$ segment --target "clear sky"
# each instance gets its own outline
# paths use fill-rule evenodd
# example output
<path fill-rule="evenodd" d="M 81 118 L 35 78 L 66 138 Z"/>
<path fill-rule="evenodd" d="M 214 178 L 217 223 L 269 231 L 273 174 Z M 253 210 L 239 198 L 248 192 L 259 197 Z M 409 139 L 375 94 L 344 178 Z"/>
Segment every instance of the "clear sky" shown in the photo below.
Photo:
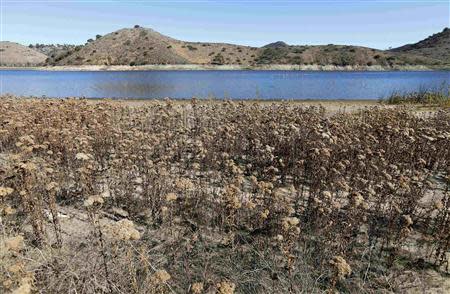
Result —
<path fill-rule="evenodd" d="M 164 1 L 150 0 L 1 0 L 1 39 L 25 44 L 36 43 L 59 43 L 82 44 L 97 34 L 106 34 L 125 27 L 131 27 L 136 24 L 151 28 L 164 34 L 181 40 L 223 42 L 260 46 L 279 40 L 292 44 L 352 44 L 384 49 L 418 41 L 449 26 L 450 18 L 450 0 L 368 0 L 364 1 L 322 0 L 293 0 L 281 1 L 255 0 L 251 1 L 241 0 L 216 1 L 200 0 L 168 0 Z"/>

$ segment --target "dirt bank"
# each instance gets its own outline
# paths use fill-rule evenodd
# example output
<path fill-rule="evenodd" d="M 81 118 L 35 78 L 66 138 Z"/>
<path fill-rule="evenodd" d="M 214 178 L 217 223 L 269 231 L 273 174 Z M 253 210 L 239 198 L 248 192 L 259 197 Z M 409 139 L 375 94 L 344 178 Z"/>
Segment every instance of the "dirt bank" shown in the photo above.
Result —
<path fill-rule="evenodd" d="M 433 70 L 432 68 L 421 66 L 399 66 L 393 67 L 371 66 L 357 66 L 309 65 L 264 65 L 252 66 L 230 65 L 210 65 L 188 64 L 181 64 L 177 65 L 144 65 L 140 66 L 118 65 L 93 65 L 71 66 L 55 66 L 33 67 L 0 67 L 0 69 L 7 70 L 30 70 L 53 71 L 140 71 L 163 70 L 293 70 L 316 71 L 394 71 L 422 71 Z"/>

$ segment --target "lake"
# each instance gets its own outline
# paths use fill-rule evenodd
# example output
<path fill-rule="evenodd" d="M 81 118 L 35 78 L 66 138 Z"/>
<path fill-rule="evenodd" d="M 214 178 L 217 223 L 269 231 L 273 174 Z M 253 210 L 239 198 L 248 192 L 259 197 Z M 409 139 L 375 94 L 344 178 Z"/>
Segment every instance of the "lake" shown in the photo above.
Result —
<path fill-rule="evenodd" d="M 252 98 L 265 99 L 378 99 L 396 91 L 412 91 L 424 88 L 438 88 L 450 84 L 450 71 L 415 71 L 403 72 L 399 71 L 385 72 L 347 72 L 299 71 L 145 71 L 99 72 L 50 71 L 16 70 L 1 70 L 0 75 L 1 83 L 0 92 L 26 96 L 69 97 L 104 98 L 162 98 L 166 97 L 175 98 L 215 98 L 248 99 Z"/>

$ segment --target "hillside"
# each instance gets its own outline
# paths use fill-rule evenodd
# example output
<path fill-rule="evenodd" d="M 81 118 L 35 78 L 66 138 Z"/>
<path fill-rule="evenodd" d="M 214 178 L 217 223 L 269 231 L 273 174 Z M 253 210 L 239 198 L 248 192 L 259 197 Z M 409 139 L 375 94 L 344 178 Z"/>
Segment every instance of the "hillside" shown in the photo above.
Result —
<path fill-rule="evenodd" d="M 325 45 L 289 45 L 281 41 L 274 42 L 259 48 L 221 43 L 197 42 L 188 42 L 175 39 L 161 34 L 151 29 L 137 27 L 122 29 L 104 36 L 97 35 L 95 39 L 89 39 L 85 45 L 30 45 L 29 48 L 16 44 L 17 50 L 10 42 L 9 54 L 4 60 L 10 65 L 36 65 L 44 62 L 48 65 L 70 66 L 91 65 L 124 65 L 128 66 L 145 65 L 234 65 L 247 67 L 258 66 L 287 65 L 351 66 L 361 67 L 370 66 L 392 67 L 413 66 L 425 66 L 435 68 L 445 68 L 450 64 L 450 30 L 446 29 L 422 41 L 387 51 L 358 46 L 338 45 L 331 44 Z"/>
<path fill-rule="evenodd" d="M 46 62 L 51 63 L 64 58 L 73 53 L 73 51 L 78 50 L 83 46 L 80 45 L 76 46 L 78 45 L 62 44 L 64 45 L 58 44 L 30 44 L 28 47 L 46 55 L 48 58 Z"/>
<path fill-rule="evenodd" d="M 98 38 L 95 40 L 91 40 L 84 46 L 61 60 L 54 61 L 53 64 L 62 65 L 80 65 L 84 64 L 97 65 L 132 65 L 157 64 L 250 64 L 256 56 L 255 52 L 257 48 L 224 44 L 206 43 L 186 42 L 177 40 L 163 35 L 153 30 L 139 27 L 131 29 L 123 29 Z"/>
<path fill-rule="evenodd" d="M 259 50 L 259 58 L 255 61 L 259 64 L 288 64 L 311 65 L 315 64 L 320 65 L 351 66 L 371 66 L 376 65 L 388 67 L 389 66 L 418 65 L 428 65 L 439 64 L 439 61 L 424 57 L 407 54 L 390 52 L 358 46 L 337 45 L 329 44 L 330 45 L 306 46 L 272 46 L 274 45 L 265 46 Z"/>
<path fill-rule="evenodd" d="M 336 45 L 298 46 L 292 46 L 280 41 L 266 45 L 260 48 L 218 43 L 185 42 L 165 36 L 153 30 L 136 26 L 130 29 L 123 29 L 104 36 L 97 36 L 96 40 L 90 39 L 85 46 L 77 47 L 56 58 L 50 58 L 49 65 L 134 65 L 157 64 L 189 64 L 212 65 L 242 65 L 246 66 L 280 64 L 354 66 L 368 66 L 377 65 L 387 67 L 392 66 L 415 65 L 438 66 L 443 64 L 442 60 L 421 54 L 385 51 L 357 46 Z"/>
<path fill-rule="evenodd" d="M 41 65 L 45 63 L 47 56 L 37 51 L 22 45 L 15 43 L 6 41 L 2 41 L 0 44 L 0 66 L 32 66 Z"/>
<path fill-rule="evenodd" d="M 393 52 L 397 52 L 408 53 L 418 55 L 435 59 L 440 60 L 447 64 L 450 64 L 450 29 L 446 27 L 443 31 L 432 35 L 425 39 L 416 43 L 412 44 L 405 45 L 391 50 Z"/>

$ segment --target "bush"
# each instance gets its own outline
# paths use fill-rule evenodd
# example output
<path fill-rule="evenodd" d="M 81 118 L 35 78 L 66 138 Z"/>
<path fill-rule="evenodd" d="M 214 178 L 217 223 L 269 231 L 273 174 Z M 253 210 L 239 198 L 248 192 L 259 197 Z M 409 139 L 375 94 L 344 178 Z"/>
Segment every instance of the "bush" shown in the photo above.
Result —
<path fill-rule="evenodd" d="M 170 100 L 147 103 L 138 107 L 107 101 L 98 102 L 70 99 L 25 99 L 6 97 L 0 103 L 0 210 L 2 221 L 0 233 L 0 293 L 17 293 L 24 284 L 38 293 L 371 293 L 422 293 L 427 288 L 426 279 L 409 284 L 409 277 L 447 277 L 450 225 L 449 213 L 450 197 L 450 111 L 443 109 L 422 117 L 404 107 L 385 108 L 375 107 L 353 112 L 328 113 L 321 107 L 303 107 L 295 103 L 267 103 L 193 100 L 189 103 L 176 103 Z"/>
<path fill-rule="evenodd" d="M 219 53 L 216 55 L 215 56 L 211 62 L 211 64 L 217 65 L 221 65 L 225 63 L 225 60 L 223 56 Z"/>
<path fill-rule="evenodd" d="M 281 59 L 286 58 L 288 53 L 289 53 L 289 48 L 285 47 L 272 48 L 268 47 L 270 48 L 264 48 L 264 49 L 259 58 L 258 63 L 263 64 L 269 64 L 275 62 L 281 62 Z"/>

